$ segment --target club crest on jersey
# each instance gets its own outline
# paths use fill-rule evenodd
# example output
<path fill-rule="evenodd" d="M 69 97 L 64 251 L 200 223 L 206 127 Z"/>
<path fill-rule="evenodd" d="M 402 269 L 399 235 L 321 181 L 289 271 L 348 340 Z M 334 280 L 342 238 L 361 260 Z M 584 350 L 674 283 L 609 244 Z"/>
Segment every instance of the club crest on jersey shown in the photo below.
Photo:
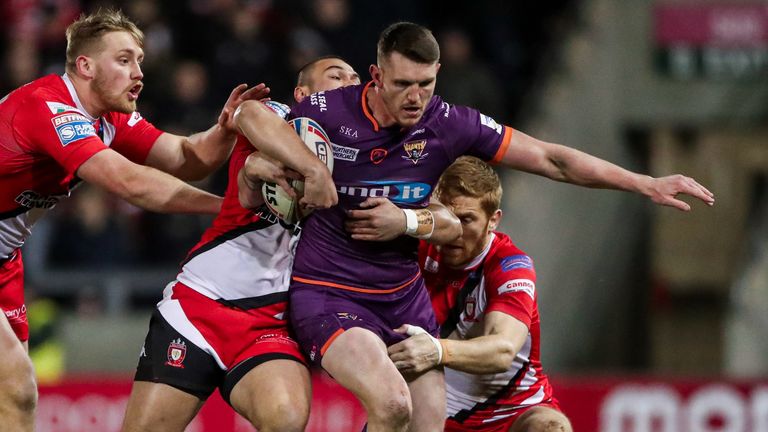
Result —
<path fill-rule="evenodd" d="M 371 162 L 377 165 L 381 163 L 386 157 L 388 153 L 389 152 L 385 149 L 381 148 L 376 148 L 372 150 L 371 149 L 370 158 Z"/>
<path fill-rule="evenodd" d="M 474 322 L 478 321 L 476 315 L 476 302 L 475 298 L 470 296 L 466 299 L 464 311 L 464 316 L 463 321 Z"/>
<path fill-rule="evenodd" d="M 432 273 L 437 273 L 439 269 L 439 265 L 438 262 L 428 255 L 425 260 L 424 269 L 426 271 Z"/>
<path fill-rule="evenodd" d="M 429 153 L 423 153 L 427 143 L 426 139 L 405 143 L 403 147 L 406 154 L 406 156 L 402 156 L 403 159 L 409 160 L 416 164 L 421 160 L 427 157 Z"/>
<path fill-rule="evenodd" d="M 132 113 L 127 123 L 128 126 L 133 127 L 143 118 L 138 111 Z"/>
<path fill-rule="evenodd" d="M 183 364 L 186 354 L 187 349 L 185 344 L 179 337 L 178 339 L 172 340 L 168 347 L 167 354 L 167 360 L 166 365 L 179 368 L 184 368 Z"/>

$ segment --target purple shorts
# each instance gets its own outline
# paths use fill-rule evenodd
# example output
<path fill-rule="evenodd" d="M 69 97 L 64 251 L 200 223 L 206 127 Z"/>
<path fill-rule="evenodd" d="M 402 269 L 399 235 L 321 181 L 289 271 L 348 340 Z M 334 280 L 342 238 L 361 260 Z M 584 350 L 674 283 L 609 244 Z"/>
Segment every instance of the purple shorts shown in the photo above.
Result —
<path fill-rule="evenodd" d="M 334 339 L 344 331 L 354 327 L 362 327 L 378 335 L 387 346 L 403 341 L 407 336 L 403 334 L 399 334 L 393 331 L 404 324 L 418 325 L 436 337 L 439 333 L 439 327 L 436 321 L 429 296 L 425 288 L 423 279 L 420 274 L 413 282 L 394 293 L 382 294 L 361 293 L 339 288 L 293 280 L 289 290 L 290 299 L 289 304 L 290 318 L 298 343 L 313 363 L 320 364 L 323 355 Z"/>

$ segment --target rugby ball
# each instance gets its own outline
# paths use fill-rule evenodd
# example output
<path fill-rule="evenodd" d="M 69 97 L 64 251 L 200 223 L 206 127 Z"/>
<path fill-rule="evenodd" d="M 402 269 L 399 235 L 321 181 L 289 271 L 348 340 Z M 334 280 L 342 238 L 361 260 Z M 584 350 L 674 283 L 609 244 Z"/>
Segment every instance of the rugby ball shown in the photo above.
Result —
<path fill-rule="evenodd" d="M 291 198 L 280 186 L 271 182 L 263 182 L 262 192 L 266 205 L 273 214 L 288 224 L 294 224 L 311 212 L 311 210 L 301 209 L 298 203 L 304 192 L 304 181 L 294 180 L 290 183 L 298 195 L 296 199 Z M 332 144 L 326 133 L 318 123 L 308 117 L 299 117 L 288 121 L 289 125 L 293 128 L 307 147 L 328 167 L 329 171 L 333 172 L 333 157 Z"/>

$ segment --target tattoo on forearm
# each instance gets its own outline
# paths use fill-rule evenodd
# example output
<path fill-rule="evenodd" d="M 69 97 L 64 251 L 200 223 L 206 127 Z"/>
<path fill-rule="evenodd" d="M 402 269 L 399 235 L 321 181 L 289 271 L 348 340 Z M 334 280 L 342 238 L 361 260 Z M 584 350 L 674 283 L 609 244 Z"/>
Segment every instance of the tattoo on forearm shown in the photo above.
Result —
<path fill-rule="evenodd" d="M 417 219 L 418 223 L 417 235 L 424 235 L 432 232 L 434 225 L 434 217 L 431 211 L 427 209 L 416 210 Z"/>

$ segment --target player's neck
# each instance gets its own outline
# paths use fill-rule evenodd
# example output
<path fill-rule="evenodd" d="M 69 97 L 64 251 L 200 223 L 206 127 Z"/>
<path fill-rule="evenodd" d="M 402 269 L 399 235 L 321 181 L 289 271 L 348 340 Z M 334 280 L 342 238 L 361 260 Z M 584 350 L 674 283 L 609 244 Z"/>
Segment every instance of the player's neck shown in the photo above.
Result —
<path fill-rule="evenodd" d="M 389 111 L 383 101 L 379 93 L 379 89 L 374 85 L 371 89 L 372 91 L 367 92 L 367 103 L 372 115 L 380 127 L 385 128 L 396 125 L 396 118 Z"/>
<path fill-rule="evenodd" d="M 106 109 L 100 108 L 97 102 L 98 98 L 89 81 L 83 79 L 72 73 L 66 72 L 74 88 L 80 103 L 88 115 L 95 119 L 100 117 L 106 113 Z"/>

